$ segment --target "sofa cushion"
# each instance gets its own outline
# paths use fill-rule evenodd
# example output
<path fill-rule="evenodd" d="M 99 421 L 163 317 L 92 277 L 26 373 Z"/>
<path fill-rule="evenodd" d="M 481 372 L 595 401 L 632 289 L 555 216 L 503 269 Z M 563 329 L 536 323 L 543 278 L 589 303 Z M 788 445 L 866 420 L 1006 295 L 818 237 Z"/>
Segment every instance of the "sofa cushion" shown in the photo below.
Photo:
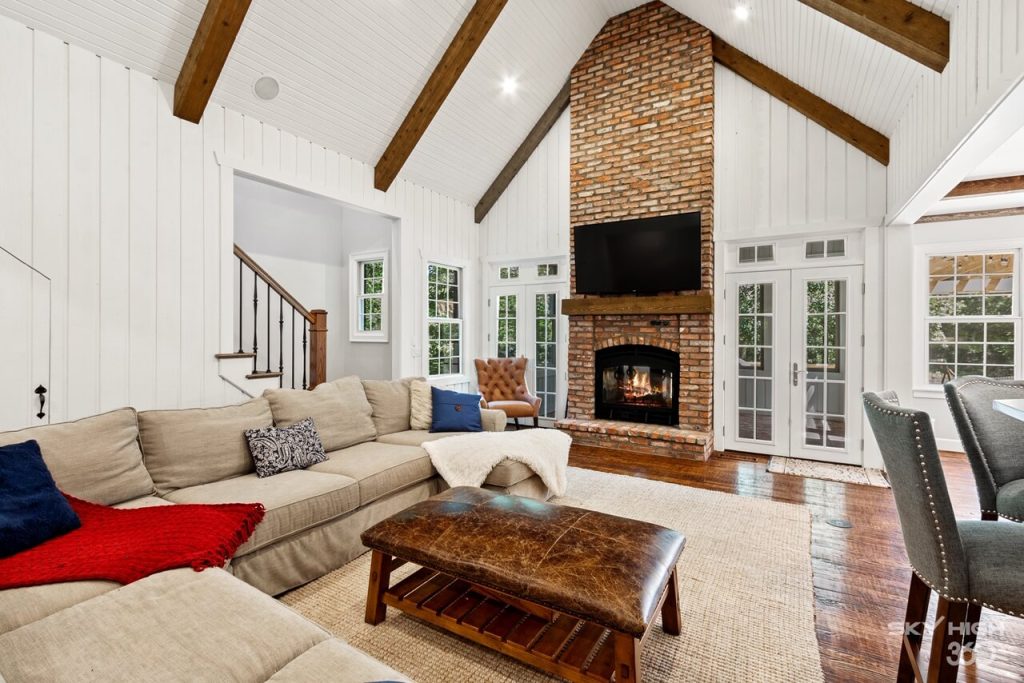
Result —
<path fill-rule="evenodd" d="M 510 487 L 531 477 L 535 474 L 532 469 L 523 463 L 509 459 L 505 459 L 493 468 L 484 483 L 500 487 Z"/>
<path fill-rule="evenodd" d="M 136 411 L 130 407 L 75 421 L 35 427 L 0 434 L 0 446 L 32 440 L 38 441 L 44 459 L 58 487 L 64 492 L 87 501 L 109 505 L 152 494 L 155 486 L 144 465 L 138 439 L 138 425 Z"/>
<path fill-rule="evenodd" d="M 414 430 L 429 430 L 432 422 L 432 386 L 425 380 L 417 380 L 410 382 L 410 428 Z"/>
<path fill-rule="evenodd" d="M 260 502 L 266 507 L 266 515 L 247 542 L 237 550 L 236 558 L 295 533 L 322 523 L 351 511 L 359 505 L 359 487 L 353 479 L 335 474 L 297 470 L 262 479 L 253 474 L 181 489 L 168 494 L 167 498 L 176 503 L 209 503 Z"/>
<path fill-rule="evenodd" d="M 410 682 L 408 678 L 368 655 L 337 639 L 331 639 L 318 644 L 291 662 L 269 679 L 268 683 L 308 683 L 314 681 L 330 681 L 334 683 L 366 683 L 370 681 L 387 682 Z"/>
<path fill-rule="evenodd" d="M 409 430 L 385 435 L 378 437 L 377 442 L 391 444 L 409 446 L 419 446 L 426 442 L 450 437 L 457 435 L 454 433 L 446 433 L 444 432 L 434 433 L 424 430 Z"/>
<path fill-rule="evenodd" d="M 359 506 L 364 505 L 389 494 L 430 478 L 436 474 L 425 451 L 418 447 L 371 442 L 328 453 L 328 461 L 312 466 L 311 471 L 330 473 L 347 476 L 359 483 Z"/>
<path fill-rule="evenodd" d="M 268 389 L 263 395 L 269 400 L 276 427 L 290 426 L 308 417 L 313 418 L 325 450 L 330 451 L 374 439 L 377 433 L 371 416 L 372 410 L 358 377 L 350 376 L 336 381 L 322 384 L 312 391 L 288 389 Z"/>
<path fill-rule="evenodd" d="M 155 506 L 162 506 L 173 505 L 174 503 L 168 500 L 154 496 L 144 496 L 117 504 L 114 507 L 121 509 L 134 509 Z"/>
<path fill-rule="evenodd" d="M 244 430 L 272 426 L 273 418 L 267 399 L 258 398 L 239 405 L 202 409 L 144 411 L 139 414 L 140 440 L 145 464 L 159 493 L 164 494 L 177 489 L 239 476 L 254 471 L 252 459 L 244 434 Z"/>
<path fill-rule="evenodd" d="M 110 581 L 92 580 L 49 584 L 4 590 L 0 590 L 0 635 L 48 616 L 69 607 L 120 587 L 118 583 Z"/>
<path fill-rule="evenodd" d="M 197 573 L 190 569 L 179 569 L 154 575 L 76 605 L 0 636 L 0 673 L 11 683 L 42 680 L 107 682 L 117 680 L 264 681 L 306 651 L 330 637 L 328 633 L 261 592 L 216 568 Z"/>
<path fill-rule="evenodd" d="M 361 380 L 367 398 L 372 408 L 372 417 L 378 436 L 410 429 L 411 407 L 410 384 L 414 381 L 423 381 L 423 378 L 406 378 L 398 380 Z"/>

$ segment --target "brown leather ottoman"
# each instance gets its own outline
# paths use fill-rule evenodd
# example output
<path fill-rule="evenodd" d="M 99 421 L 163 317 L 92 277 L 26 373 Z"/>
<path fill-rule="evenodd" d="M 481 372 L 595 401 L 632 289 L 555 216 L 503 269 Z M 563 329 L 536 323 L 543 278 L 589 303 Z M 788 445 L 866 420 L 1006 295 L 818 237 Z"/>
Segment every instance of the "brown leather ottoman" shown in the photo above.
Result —
<path fill-rule="evenodd" d="M 686 541 L 682 534 L 659 526 L 582 509 L 560 506 L 471 487 L 458 487 L 417 504 L 377 524 L 362 534 L 362 542 L 373 550 L 366 611 L 366 623 L 380 624 L 389 605 L 536 667 L 572 681 L 639 681 L 640 646 L 660 608 L 664 632 L 679 635 L 680 620 L 676 564 Z M 390 573 L 408 561 L 422 566 L 413 574 L 391 586 Z"/>

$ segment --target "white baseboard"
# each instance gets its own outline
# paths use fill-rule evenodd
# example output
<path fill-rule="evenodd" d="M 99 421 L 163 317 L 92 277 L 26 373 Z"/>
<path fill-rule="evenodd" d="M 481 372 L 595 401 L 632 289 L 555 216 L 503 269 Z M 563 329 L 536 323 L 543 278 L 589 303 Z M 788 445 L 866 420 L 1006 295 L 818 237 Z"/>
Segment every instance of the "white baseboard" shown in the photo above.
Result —
<path fill-rule="evenodd" d="M 939 450 L 961 452 L 965 452 L 959 439 L 936 438 L 936 443 Z"/>

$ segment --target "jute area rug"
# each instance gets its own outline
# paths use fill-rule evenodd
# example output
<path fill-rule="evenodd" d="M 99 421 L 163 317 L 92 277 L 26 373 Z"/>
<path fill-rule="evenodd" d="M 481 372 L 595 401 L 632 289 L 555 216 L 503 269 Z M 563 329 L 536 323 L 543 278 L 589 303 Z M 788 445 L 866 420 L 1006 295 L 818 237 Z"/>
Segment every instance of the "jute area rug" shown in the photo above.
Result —
<path fill-rule="evenodd" d="M 680 563 L 682 636 L 666 636 L 657 624 L 646 641 L 642 659 L 645 681 L 788 681 L 806 683 L 823 680 L 816 635 L 810 552 L 810 513 L 805 507 L 570 467 L 568 494 L 554 502 L 645 520 L 682 531 L 688 539 Z M 373 628 L 363 622 L 370 554 L 366 554 L 347 565 L 282 597 L 283 602 L 338 636 L 420 683 L 515 682 L 552 681 L 551 677 L 514 660 L 424 624 L 391 608 L 385 622 Z M 413 570 L 407 565 L 394 574 L 400 578 Z"/>

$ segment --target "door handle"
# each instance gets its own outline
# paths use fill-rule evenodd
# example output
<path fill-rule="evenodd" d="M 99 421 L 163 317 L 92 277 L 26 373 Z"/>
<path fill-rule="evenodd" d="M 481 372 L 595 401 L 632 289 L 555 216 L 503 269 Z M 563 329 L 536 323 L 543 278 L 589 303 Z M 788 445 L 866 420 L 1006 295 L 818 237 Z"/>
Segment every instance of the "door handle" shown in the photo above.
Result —
<path fill-rule="evenodd" d="M 792 386 L 796 387 L 799 386 L 799 375 L 807 371 L 798 368 L 798 363 L 794 362 L 792 365 Z"/>
<path fill-rule="evenodd" d="M 46 415 L 44 408 L 46 401 L 45 394 L 47 393 L 47 389 L 43 385 L 39 385 L 33 392 L 38 395 L 39 402 L 39 412 L 35 415 L 39 419 L 43 419 Z"/>

